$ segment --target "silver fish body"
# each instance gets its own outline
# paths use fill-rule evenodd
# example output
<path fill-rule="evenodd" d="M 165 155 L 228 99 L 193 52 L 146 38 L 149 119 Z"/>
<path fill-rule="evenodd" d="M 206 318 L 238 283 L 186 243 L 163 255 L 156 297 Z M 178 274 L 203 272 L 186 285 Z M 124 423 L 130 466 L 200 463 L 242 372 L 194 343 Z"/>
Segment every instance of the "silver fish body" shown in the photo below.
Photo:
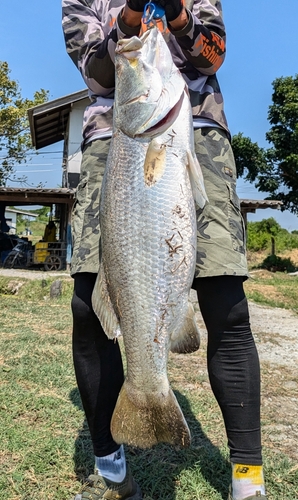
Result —
<path fill-rule="evenodd" d="M 127 374 L 112 417 L 111 428 L 114 441 L 141 447 L 150 447 L 161 441 L 183 446 L 190 445 L 190 433 L 182 412 L 168 381 L 167 364 L 169 350 L 187 351 L 198 348 L 198 333 L 188 298 L 194 274 L 196 254 L 196 217 L 193 191 L 202 207 L 206 198 L 199 167 L 194 153 L 191 109 L 183 79 L 174 64 L 162 35 L 154 28 L 141 37 L 122 40 L 118 43 L 115 60 L 116 74 L 116 93 L 114 109 L 114 129 L 101 192 L 100 214 L 102 265 L 93 294 L 93 305 L 108 336 L 112 338 L 122 331 L 127 361 Z"/>

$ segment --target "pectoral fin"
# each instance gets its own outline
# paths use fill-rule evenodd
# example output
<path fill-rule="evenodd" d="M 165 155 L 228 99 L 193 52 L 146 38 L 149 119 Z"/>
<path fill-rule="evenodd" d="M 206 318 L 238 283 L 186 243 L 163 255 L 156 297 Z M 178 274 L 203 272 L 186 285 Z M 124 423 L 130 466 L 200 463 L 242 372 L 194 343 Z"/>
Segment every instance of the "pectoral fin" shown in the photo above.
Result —
<path fill-rule="evenodd" d="M 92 295 L 92 303 L 93 309 L 99 320 L 101 324 L 104 331 L 109 339 L 114 339 L 120 336 L 121 334 L 119 323 L 118 319 L 110 299 L 104 272 L 103 266 L 101 263 L 99 272 L 97 277 Z"/>
<path fill-rule="evenodd" d="M 150 143 L 148 147 L 145 159 L 144 166 L 144 176 L 145 184 L 150 187 L 154 185 L 162 176 L 164 172 L 166 163 L 166 146 L 160 143 L 154 138 Z"/>
<path fill-rule="evenodd" d="M 205 189 L 203 176 L 199 162 L 195 154 L 190 151 L 187 152 L 188 164 L 188 168 L 190 181 L 195 202 L 201 208 L 203 208 L 205 204 L 208 199 Z"/>
<path fill-rule="evenodd" d="M 200 335 L 198 327 L 195 318 L 195 312 L 193 306 L 190 301 L 188 304 L 188 310 L 185 316 L 183 325 L 181 329 L 172 333 L 170 341 L 170 348 L 171 352 L 183 354 L 188 353 L 194 352 L 199 349 L 200 345 Z"/>

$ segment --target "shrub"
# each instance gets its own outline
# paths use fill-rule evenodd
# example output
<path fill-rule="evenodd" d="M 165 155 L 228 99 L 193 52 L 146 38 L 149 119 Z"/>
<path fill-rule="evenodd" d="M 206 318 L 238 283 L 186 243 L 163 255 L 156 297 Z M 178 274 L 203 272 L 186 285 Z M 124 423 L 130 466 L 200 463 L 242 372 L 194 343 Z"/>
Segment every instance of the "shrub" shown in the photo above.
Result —
<path fill-rule="evenodd" d="M 259 267 L 262 268 L 266 269 L 272 272 L 277 272 L 275 271 L 284 272 L 292 272 L 296 271 L 296 268 L 294 264 L 291 260 L 290 258 L 282 258 L 278 256 L 274 255 L 271 255 L 264 259 L 264 260 L 260 265 Z"/>
<path fill-rule="evenodd" d="M 298 231 L 293 231 L 290 233 L 285 229 L 281 228 L 277 222 L 272 218 L 271 218 L 256 222 L 248 222 L 247 229 L 247 249 L 250 251 L 271 250 L 271 237 L 275 238 L 275 247 L 278 252 L 282 252 L 286 250 L 290 250 L 298 248 Z"/>
<path fill-rule="evenodd" d="M 263 232 L 258 231 L 258 228 L 256 227 L 256 223 L 248 223 L 247 230 L 247 249 L 254 252 L 257 251 L 268 249 L 270 245 L 270 236 L 267 234 Z"/>

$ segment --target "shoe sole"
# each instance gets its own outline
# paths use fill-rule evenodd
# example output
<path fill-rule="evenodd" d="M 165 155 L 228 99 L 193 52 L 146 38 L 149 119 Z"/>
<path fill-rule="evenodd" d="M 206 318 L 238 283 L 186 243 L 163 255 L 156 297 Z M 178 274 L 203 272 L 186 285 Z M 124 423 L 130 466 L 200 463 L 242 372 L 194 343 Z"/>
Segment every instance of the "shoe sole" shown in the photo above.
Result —
<path fill-rule="evenodd" d="M 125 500 L 141 500 L 143 499 L 142 495 L 141 490 L 138 484 L 137 485 L 137 489 L 136 493 L 132 496 L 126 498 Z M 82 496 L 81 494 L 77 494 L 74 498 L 73 496 L 71 500 L 82 500 Z"/>
<path fill-rule="evenodd" d="M 140 488 L 138 488 L 136 493 L 132 496 L 131 497 L 127 497 L 126 500 L 142 500 L 142 494 Z M 79 494 L 76 495 L 76 496 L 71 499 L 72 500 L 81 500 L 82 498 L 83 497 Z"/>
<path fill-rule="evenodd" d="M 140 485 L 137 485 L 137 489 L 136 493 L 132 496 L 127 498 L 126 500 L 142 500 L 143 497 L 142 496 L 141 490 L 139 486 Z"/>
<path fill-rule="evenodd" d="M 267 496 L 262 495 L 260 496 L 252 495 L 254 496 L 247 497 L 243 500 L 267 500 Z M 229 492 L 228 500 L 234 500 L 230 493 Z"/>

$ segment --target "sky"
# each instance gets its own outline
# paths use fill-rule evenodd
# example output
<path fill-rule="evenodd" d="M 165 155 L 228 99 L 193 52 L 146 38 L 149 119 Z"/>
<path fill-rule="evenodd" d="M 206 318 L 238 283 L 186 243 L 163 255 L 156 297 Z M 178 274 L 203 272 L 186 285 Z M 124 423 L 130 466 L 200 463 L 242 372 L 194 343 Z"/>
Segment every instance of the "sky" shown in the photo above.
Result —
<path fill-rule="evenodd" d="M 219 82 L 225 99 L 225 110 L 232 135 L 241 132 L 263 147 L 269 147 L 265 136 L 270 127 L 267 117 L 269 107 L 272 102 L 272 83 L 277 77 L 293 76 L 298 73 L 297 0 L 222 0 L 223 11 L 227 34 L 227 54 L 225 62 L 218 72 Z M 18 81 L 22 97 L 32 98 L 35 91 L 42 88 L 48 90 L 50 100 L 61 97 L 85 88 L 84 83 L 77 69 L 67 54 L 65 48 L 61 25 L 61 1 L 21 0 L 2 0 L 0 10 L 0 60 L 7 62 L 11 71 L 10 77 Z M 42 150 L 24 165 L 16 167 L 18 175 L 27 175 L 29 183 L 36 186 L 40 181 L 49 189 L 61 185 L 62 142 Z M 254 221 L 274 217 L 282 227 L 290 231 L 298 228 L 298 217 L 289 212 L 266 209 L 248 215 L 248 221 Z M 256 190 L 253 185 L 238 179 L 238 194 L 240 198 L 263 199 L 267 195 Z"/>

